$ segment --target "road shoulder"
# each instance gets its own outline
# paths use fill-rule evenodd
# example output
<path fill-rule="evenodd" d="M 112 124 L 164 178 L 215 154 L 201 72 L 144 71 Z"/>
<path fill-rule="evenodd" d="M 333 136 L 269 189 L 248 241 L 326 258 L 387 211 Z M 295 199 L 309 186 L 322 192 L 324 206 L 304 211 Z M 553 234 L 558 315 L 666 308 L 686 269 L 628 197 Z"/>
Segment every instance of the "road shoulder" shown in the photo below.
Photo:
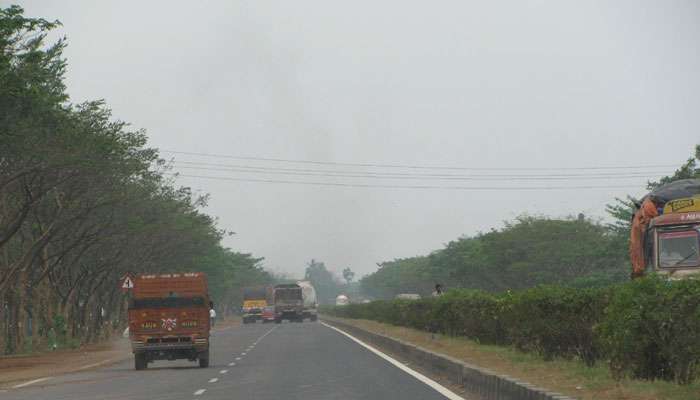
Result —
<path fill-rule="evenodd" d="M 6 390 L 25 387 L 46 382 L 57 376 L 108 366 L 132 358 L 132 353 L 128 338 L 118 337 L 102 343 L 86 345 L 76 349 L 67 349 L 24 355 L 17 355 L 0 357 L 0 390 Z M 214 333 L 234 328 L 240 325 L 240 318 L 227 318 L 227 319 L 218 323 L 212 331 Z"/>

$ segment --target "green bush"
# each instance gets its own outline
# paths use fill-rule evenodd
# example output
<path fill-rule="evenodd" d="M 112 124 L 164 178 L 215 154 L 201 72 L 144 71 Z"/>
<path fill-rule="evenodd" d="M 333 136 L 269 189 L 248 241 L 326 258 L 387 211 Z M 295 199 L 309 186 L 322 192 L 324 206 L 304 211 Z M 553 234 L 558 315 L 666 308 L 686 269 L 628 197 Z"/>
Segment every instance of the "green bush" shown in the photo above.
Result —
<path fill-rule="evenodd" d="M 659 277 L 651 276 L 618 287 L 605 312 L 604 319 L 599 329 L 599 334 L 609 360 L 612 373 L 618 379 L 627 376 L 640 379 L 655 379 L 672 380 L 682 384 L 692 383 L 698 376 L 698 363 L 700 363 L 700 281 L 693 280 L 671 281 Z"/>
<path fill-rule="evenodd" d="M 431 299 L 434 305 L 435 312 L 433 318 L 438 321 L 439 331 L 447 334 L 464 336 L 481 343 L 488 344 L 509 344 L 503 318 L 504 307 L 507 307 L 507 300 L 502 296 L 496 296 L 480 291 L 463 291 L 452 291 L 437 299 Z"/>
<path fill-rule="evenodd" d="M 469 290 L 454 290 L 438 298 L 382 301 L 336 307 L 324 307 L 321 312 L 339 317 L 372 320 L 407 327 L 465 337 L 485 344 L 512 345 L 521 351 L 537 353 L 545 359 L 564 358 L 568 359 L 577 358 L 589 366 L 602 359 L 609 360 L 611 372 L 618 379 L 628 376 L 639 379 L 665 379 L 688 385 L 698 378 L 700 359 L 700 281 L 690 280 L 672 282 L 659 277 L 648 277 L 620 285 L 587 289 L 555 286 L 542 286 L 513 293 L 509 291 L 498 294 Z"/>
<path fill-rule="evenodd" d="M 547 360 L 557 357 L 569 359 L 577 357 L 590 367 L 598 360 L 601 354 L 599 341 L 594 331 L 596 324 L 600 321 L 609 298 L 610 289 L 580 289 L 552 286 L 542 286 L 520 292 L 512 296 L 505 318 L 508 326 L 508 336 L 513 345 L 520 350 L 537 353 Z"/>

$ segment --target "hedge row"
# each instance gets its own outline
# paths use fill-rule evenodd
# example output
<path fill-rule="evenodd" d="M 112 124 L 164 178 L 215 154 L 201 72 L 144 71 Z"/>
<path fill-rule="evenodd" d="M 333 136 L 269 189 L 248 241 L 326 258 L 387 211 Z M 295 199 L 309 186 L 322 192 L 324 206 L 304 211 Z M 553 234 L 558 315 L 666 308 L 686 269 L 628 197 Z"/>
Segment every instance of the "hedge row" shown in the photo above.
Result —
<path fill-rule="evenodd" d="M 464 337 L 486 344 L 510 345 L 522 351 L 536 353 L 547 359 L 560 358 L 580 360 L 590 366 L 601 360 L 608 362 L 614 378 L 661 379 L 688 385 L 700 376 L 700 281 L 690 280 L 673 282 L 654 276 L 607 288 L 581 289 L 553 286 L 542 286 L 522 291 L 493 294 L 479 291 L 453 290 L 438 298 L 410 300 L 375 301 L 370 303 L 324 308 L 326 314 L 340 317 L 371 320 Z"/>

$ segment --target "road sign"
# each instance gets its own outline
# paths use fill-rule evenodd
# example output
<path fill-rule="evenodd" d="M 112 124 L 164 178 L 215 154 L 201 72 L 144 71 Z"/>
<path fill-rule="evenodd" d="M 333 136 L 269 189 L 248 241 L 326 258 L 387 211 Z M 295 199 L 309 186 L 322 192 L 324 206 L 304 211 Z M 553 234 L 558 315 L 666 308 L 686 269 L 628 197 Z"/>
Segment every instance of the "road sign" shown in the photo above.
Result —
<path fill-rule="evenodd" d="M 121 288 L 123 291 L 127 291 L 134 288 L 134 285 L 133 280 L 129 275 L 125 276 L 122 282 Z"/>

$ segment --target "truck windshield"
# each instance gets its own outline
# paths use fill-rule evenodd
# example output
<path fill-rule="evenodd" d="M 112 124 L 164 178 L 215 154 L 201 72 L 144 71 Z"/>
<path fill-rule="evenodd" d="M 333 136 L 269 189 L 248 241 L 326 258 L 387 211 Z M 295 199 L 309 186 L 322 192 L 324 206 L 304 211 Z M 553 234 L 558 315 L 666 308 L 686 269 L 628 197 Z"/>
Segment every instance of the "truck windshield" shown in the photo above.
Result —
<path fill-rule="evenodd" d="M 266 288 L 262 287 L 263 288 L 245 288 L 243 291 L 243 299 L 246 300 L 265 300 L 267 297 L 267 292 Z"/>
<path fill-rule="evenodd" d="M 167 297 L 163 298 L 150 298 L 132 299 L 129 306 L 130 309 L 162 308 L 173 308 L 196 307 L 202 307 L 206 304 L 204 298 L 200 297 Z"/>
<path fill-rule="evenodd" d="M 700 255 L 699 250 L 700 244 L 697 231 L 693 230 L 691 231 L 671 232 L 661 233 L 659 236 L 659 264 L 661 268 L 678 267 L 697 267 L 700 263 Z"/>
<path fill-rule="evenodd" d="M 275 298 L 279 300 L 299 300 L 302 298 L 301 291 L 300 289 L 277 289 L 275 293 Z"/>

